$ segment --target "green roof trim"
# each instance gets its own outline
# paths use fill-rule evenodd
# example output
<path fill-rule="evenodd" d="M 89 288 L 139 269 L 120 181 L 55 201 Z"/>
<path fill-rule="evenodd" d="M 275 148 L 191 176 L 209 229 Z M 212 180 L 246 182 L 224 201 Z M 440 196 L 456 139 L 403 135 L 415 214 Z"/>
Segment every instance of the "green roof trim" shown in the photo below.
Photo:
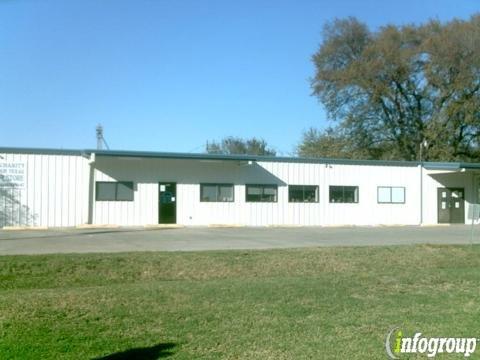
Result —
<path fill-rule="evenodd" d="M 65 149 L 40 148 L 34 148 L 12 147 L 0 147 L 0 153 L 27 154 L 55 155 L 81 155 L 85 153 L 81 150 Z"/>
<path fill-rule="evenodd" d="M 341 159 L 323 158 L 282 157 L 276 156 L 241 155 L 210 154 L 200 153 L 184 153 L 162 152 L 129 151 L 115 150 L 94 150 L 90 149 L 84 151 L 89 154 L 94 153 L 98 156 L 129 157 L 161 158 L 178 159 L 220 160 L 229 161 L 245 161 L 268 162 L 283 162 L 306 163 L 334 164 L 357 165 L 376 165 L 405 166 L 418 166 L 419 162 L 400 161 L 368 160 Z"/>
<path fill-rule="evenodd" d="M 108 150 L 84 149 L 86 150 L 39 148 L 30 148 L 0 147 L 0 153 L 31 154 L 58 155 L 65 155 L 88 156 L 94 152 L 96 156 L 107 157 L 127 157 L 150 158 L 175 159 L 204 160 L 237 161 L 278 162 L 323 164 L 356 165 L 387 166 L 400 166 L 415 167 L 421 164 L 417 161 L 379 160 L 336 159 L 330 158 L 313 158 L 291 157 L 266 156 L 246 155 L 233 155 L 215 154 L 193 153 L 160 152 L 142 151 Z M 438 170 L 449 170 L 453 171 L 463 169 L 480 169 L 480 163 L 452 162 L 421 162 L 425 169 Z"/>
<path fill-rule="evenodd" d="M 480 163 L 455 162 L 424 162 L 423 164 L 425 169 L 432 170 L 444 170 L 457 171 L 463 169 L 480 169 Z"/>

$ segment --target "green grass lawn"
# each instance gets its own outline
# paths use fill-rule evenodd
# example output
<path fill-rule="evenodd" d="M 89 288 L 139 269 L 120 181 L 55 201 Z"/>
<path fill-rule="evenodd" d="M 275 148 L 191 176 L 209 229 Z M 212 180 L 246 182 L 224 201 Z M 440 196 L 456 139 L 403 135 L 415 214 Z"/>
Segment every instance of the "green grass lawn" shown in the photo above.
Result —
<path fill-rule="evenodd" d="M 20 256 L 0 256 L 0 359 L 91 359 L 131 350 L 130 354 L 143 354 L 147 358 L 165 357 L 177 359 L 385 359 L 384 344 L 385 335 L 395 324 L 408 332 L 420 331 L 427 336 L 480 337 L 480 246 L 428 246 L 393 247 L 324 248 L 260 251 L 228 251 L 180 253 L 144 253 Z M 480 349 L 469 358 L 479 358 Z"/>

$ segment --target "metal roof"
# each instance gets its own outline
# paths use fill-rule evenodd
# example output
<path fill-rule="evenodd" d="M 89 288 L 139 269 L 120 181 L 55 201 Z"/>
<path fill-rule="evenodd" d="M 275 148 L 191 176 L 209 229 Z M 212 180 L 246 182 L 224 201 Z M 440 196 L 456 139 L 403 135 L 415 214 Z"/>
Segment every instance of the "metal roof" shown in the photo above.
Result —
<path fill-rule="evenodd" d="M 160 152 L 142 151 L 112 150 L 106 150 L 86 149 L 82 150 L 76 149 L 27 148 L 5 147 L 0 147 L 0 153 L 34 154 L 87 156 L 93 153 L 97 156 L 112 157 L 162 158 L 163 159 L 180 159 L 205 160 L 240 161 L 275 162 L 310 163 L 331 164 L 358 165 L 389 166 L 406 166 L 413 167 L 417 166 L 421 163 L 417 161 L 377 160 L 342 159 L 324 158 L 284 157 L 274 156 L 236 155 L 193 153 Z M 440 170 L 480 169 L 480 163 L 452 162 L 422 162 L 423 166 L 427 169 Z"/>
<path fill-rule="evenodd" d="M 448 170 L 452 171 L 464 169 L 480 169 L 480 163 L 455 162 L 424 162 L 423 165 L 425 169 L 432 170 Z"/>
<path fill-rule="evenodd" d="M 343 159 L 321 158 L 284 157 L 274 156 L 242 155 L 209 154 L 201 153 L 184 153 L 162 152 L 129 151 L 113 150 L 91 150 L 85 150 L 86 154 L 94 153 L 98 156 L 127 157 L 156 158 L 179 159 L 217 160 L 230 161 L 228 160 L 238 161 L 274 162 L 316 163 L 329 164 L 385 165 L 400 166 L 417 166 L 419 163 L 404 161 L 363 160 Z"/>
<path fill-rule="evenodd" d="M 81 155 L 85 153 L 80 150 L 64 149 L 40 148 L 34 148 L 12 147 L 0 147 L 0 153 L 28 154 L 36 154 L 59 155 Z"/>

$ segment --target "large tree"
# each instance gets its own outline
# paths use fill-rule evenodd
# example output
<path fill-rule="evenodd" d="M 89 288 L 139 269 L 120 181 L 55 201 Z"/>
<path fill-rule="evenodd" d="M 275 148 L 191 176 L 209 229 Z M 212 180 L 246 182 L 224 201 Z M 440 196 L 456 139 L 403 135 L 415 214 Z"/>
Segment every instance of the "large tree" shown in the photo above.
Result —
<path fill-rule="evenodd" d="M 232 136 L 223 138 L 220 142 L 216 142 L 218 141 L 207 142 L 205 151 L 210 154 L 230 154 L 237 155 L 241 154 L 256 155 L 261 155 L 276 156 L 276 151 L 269 147 L 266 141 L 262 139 L 253 138 L 249 139 L 244 139 Z"/>
<path fill-rule="evenodd" d="M 355 18 L 336 20 L 326 25 L 323 34 L 323 42 L 312 58 L 317 72 L 312 80 L 313 93 L 325 107 L 327 114 L 333 125 L 323 132 L 309 130 L 304 135 L 298 150 L 302 156 L 334 156 L 415 160 L 419 158 L 420 144 L 426 140 L 427 147 L 423 149 L 424 159 L 437 160 L 478 160 L 480 156 L 479 146 L 480 134 L 480 16 L 476 15 L 467 21 L 456 20 L 446 23 L 431 21 L 425 25 L 385 26 L 374 32 Z"/>

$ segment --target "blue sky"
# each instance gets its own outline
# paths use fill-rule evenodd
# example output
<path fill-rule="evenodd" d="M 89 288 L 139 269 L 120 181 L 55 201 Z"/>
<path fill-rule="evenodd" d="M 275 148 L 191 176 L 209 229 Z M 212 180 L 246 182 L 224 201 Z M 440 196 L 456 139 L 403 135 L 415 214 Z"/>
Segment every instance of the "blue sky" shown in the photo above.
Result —
<path fill-rule="evenodd" d="M 328 123 L 322 107 L 310 93 L 309 78 L 315 73 L 310 58 L 321 42 L 321 30 L 324 23 L 337 17 L 355 16 L 375 28 L 387 23 L 419 23 L 431 18 L 448 20 L 454 17 L 467 18 L 480 8 L 475 0 L 406 0 L 400 1 L 378 0 L 291 1 L 273 0 L 257 1 L 111 0 L 0 0 L 0 146 L 71 148 L 91 148 L 95 146 L 95 125 L 102 122 L 109 147 L 116 149 L 169 151 L 202 151 L 206 141 L 229 135 L 245 137 L 263 137 L 282 155 L 292 154 L 303 130 L 311 126 L 322 127 Z"/>

